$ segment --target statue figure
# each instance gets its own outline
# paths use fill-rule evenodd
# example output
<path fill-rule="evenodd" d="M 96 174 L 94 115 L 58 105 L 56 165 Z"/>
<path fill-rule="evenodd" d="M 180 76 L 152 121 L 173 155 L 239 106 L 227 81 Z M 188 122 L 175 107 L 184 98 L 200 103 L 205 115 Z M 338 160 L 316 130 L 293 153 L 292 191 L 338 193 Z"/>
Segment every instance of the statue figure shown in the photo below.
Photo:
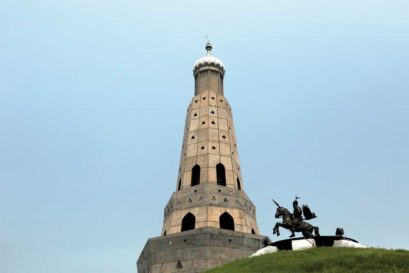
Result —
<path fill-rule="evenodd" d="M 293 233 L 288 237 L 295 237 L 295 230 L 296 226 L 302 225 L 301 224 L 303 220 L 301 208 L 298 205 L 298 201 L 296 200 L 300 198 L 296 196 L 295 200 L 293 202 L 293 215 L 294 219 L 293 220 L 293 224 L 290 230 Z"/>
<path fill-rule="evenodd" d="M 312 219 L 317 217 L 314 212 L 313 214 L 307 205 L 303 205 L 301 209 L 298 205 L 298 201 L 296 201 L 300 198 L 296 196 L 295 200 L 293 202 L 293 214 L 287 209 L 280 206 L 277 202 L 273 200 L 273 202 L 277 205 L 277 209 L 275 214 L 275 218 L 283 217 L 283 221 L 276 223 L 273 230 L 273 234 L 277 234 L 277 236 L 280 236 L 279 227 L 282 227 L 290 230 L 291 232 L 290 237 L 294 237 L 296 232 L 301 232 L 305 238 L 310 238 L 314 237 L 313 232 L 317 236 L 319 236 L 319 228 L 308 223 L 303 221 Z M 303 218 L 303 213 L 304 215 L 305 218 Z"/>

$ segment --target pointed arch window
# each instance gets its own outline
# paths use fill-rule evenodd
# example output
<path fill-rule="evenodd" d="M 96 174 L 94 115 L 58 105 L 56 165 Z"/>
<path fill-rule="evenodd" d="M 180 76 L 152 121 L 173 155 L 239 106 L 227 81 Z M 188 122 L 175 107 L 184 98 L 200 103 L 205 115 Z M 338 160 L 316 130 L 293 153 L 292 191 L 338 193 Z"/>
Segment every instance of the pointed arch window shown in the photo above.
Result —
<path fill-rule="evenodd" d="M 181 229 L 182 233 L 184 231 L 195 229 L 195 216 L 191 213 L 187 213 L 182 220 L 182 224 Z"/>
<path fill-rule="evenodd" d="M 200 184 L 200 167 L 199 165 L 195 165 L 192 169 L 191 184 L 191 186 L 194 186 Z"/>
<path fill-rule="evenodd" d="M 238 190 L 241 190 L 241 184 L 239 178 L 237 178 L 237 186 Z"/>
<path fill-rule="evenodd" d="M 179 179 L 178 186 L 178 191 L 182 190 L 181 189 L 181 179 Z"/>
<path fill-rule="evenodd" d="M 217 180 L 217 184 L 222 186 L 226 186 L 226 179 L 225 168 L 223 164 L 220 163 L 216 165 Z"/>
<path fill-rule="evenodd" d="M 230 214 L 226 212 L 222 214 L 219 219 L 220 227 L 222 229 L 235 230 L 234 224 L 234 220 Z"/>

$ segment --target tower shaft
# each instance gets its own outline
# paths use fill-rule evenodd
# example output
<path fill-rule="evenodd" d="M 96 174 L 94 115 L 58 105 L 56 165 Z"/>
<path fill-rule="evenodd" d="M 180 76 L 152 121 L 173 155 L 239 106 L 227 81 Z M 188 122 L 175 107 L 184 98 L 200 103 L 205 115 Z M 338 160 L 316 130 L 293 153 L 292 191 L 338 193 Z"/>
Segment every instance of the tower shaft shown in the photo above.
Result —
<path fill-rule="evenodd" d="M 195 216 L 195 228 L 208 227 L 221 228 L 220 216 L 224 213 L 232 218 L 233 224 L 230 229 L 242 232 L 258 234 L 258 229 L 255 216 L 255 208 L 243 190 L 243 184 L 231 108 L 226 98 L 212 90 L 206 90 L 193 98 L 188 108 L 176 191 L 173 195 L 165 208 L 162 234 L 171 234 L 181 232 L 183 228 L 183 220 L 188 214 Z"/>

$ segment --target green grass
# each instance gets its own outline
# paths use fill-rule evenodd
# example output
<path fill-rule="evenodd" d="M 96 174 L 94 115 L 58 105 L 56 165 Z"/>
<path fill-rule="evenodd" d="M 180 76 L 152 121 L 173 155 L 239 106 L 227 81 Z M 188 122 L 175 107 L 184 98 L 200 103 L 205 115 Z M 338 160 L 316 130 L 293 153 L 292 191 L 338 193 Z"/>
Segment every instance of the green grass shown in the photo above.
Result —
<path fill-rule="evenodd" d="M 318 272 L 333 273 L 409 273 L 409 251 L 403 250 L 391 250 L 368 248 L 370 249 L 330 248 L 317 248 L 301 251 L 280 251 L 275 253 L 239 260 L 205 272 L 208 273 L 305 273 Z"/>

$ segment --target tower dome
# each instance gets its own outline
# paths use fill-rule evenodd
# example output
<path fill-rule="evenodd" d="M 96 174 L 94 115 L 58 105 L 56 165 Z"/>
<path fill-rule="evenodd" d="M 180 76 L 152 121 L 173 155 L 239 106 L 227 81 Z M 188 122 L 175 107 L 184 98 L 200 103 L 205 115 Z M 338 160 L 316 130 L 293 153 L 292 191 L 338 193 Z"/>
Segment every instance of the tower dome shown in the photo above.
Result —
<path fill-rule="evenodd" d="M 224 66 L 221 60 L 211 55 L 212 45 L 210 42 L 207 42 L 205 48 L 207 52 L 207 55 L 197 60 L 194 65 L 193 72 L 194 76 L 197 76 L 198 73 L 204 70 L 214 70 L 220 72 L 224 77 L 224 73 L 225 71 Z"/>
<path fill-rule="evenodd" d="M 207 56 L 201 58 L 195 62 L 193 70 L 193 74 L 195 79 L 195 95 L 198 95 L 204 92 L 212 90 L 218 94 L 223 95 L 223 83 L 224 75 L 225 71 L 224 66 L 221 60 L 211 55 L 212 45 L 210 42 L 207 42 L 205 48 L 207 52 Z"/>

